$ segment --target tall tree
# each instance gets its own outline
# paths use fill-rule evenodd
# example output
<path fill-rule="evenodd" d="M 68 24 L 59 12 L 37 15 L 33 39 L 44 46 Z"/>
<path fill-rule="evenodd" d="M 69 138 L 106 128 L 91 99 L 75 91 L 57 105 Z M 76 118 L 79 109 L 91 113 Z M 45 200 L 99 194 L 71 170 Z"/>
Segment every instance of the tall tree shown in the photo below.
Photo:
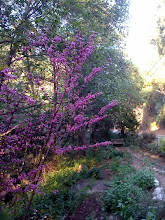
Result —
<path fill-rule="evenodd" d="M 100 43 L 106 41 L 111 40 L 111 42 L 115 42 L 120 39 L 125 29 L 124 24 L 128 10 L 128 0 L 122 1 L 124 0 L 108 1 L 104 0 L 94 1 L 90 1 L 82 0 L 84 1 L 74 0 L 76 1 L 68 0 L 61 1 L 59 0 L 36 0 L 38 1 L 30 0 L 6 0 L 8 1 L 2 0 L 0 2 L 0 21 L 1 19 L 0 28 L 0 37 L 1 65 L 5 65 L 10 66 L 12 58 L 20 47 L 25 43 L 25 33 L 31 31 L 35 32 L 37 28 L 43 29 L 45 27 L 51 29 L 52 35 L 64 32 L 70 34 L 79 30 L 83 33 L 86 33 L 88 31 L 96 31 L 99 33 L 99 37 Z"/>

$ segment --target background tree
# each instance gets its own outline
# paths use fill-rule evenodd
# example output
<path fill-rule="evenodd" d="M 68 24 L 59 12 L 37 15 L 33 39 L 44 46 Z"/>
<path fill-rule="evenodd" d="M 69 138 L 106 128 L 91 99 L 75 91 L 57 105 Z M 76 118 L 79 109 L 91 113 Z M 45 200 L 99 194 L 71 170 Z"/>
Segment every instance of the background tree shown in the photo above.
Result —
<path fill-rule="evenodd" d="M 157 47 L 158 47 L 158 52 L 160 56 L 164 55 L 165 53 L 165 18 L 164 13 L 165 5 L 165 1 L 163 0 L 159 0 L 158 12 L 158 16 L 157 27 L 158 35 L 157 39 L 155 39 Z"/>
<path fill-rule="evenodd" d="M 30 31 L 30 30 L 35 32 L 37 28 L 42 29 L 47 27 L 52 30 L 50 34 L 54 35 L 58 33 L 67 33 L 69 35 L 78 31 L 81 30 L 82 33 L 86 33 L 90 30 L 91 31 L 96 31 L 100 34 L 98 39 L 100 43 L 107 42 L 116 43 L 121 37 L 125 31 L 124 24 L 128 11 L 128 0 L 123 1 L 119 0 L 113 1 L 82 1 L 74 0 L 76 1 L 66 0 L 62 1 L 54 0 L 37 0 L 39 1 L 27 0 L 7 1 L 1 0 L 0 19 L 1 20 L 0 29 L 1 61 L 3 65 L 11 65 L 11 57 L 15 55 L 19 48 L 26 43 L 25 33 Z"/>
<path fill-rule="evenodd" d="M 34 72 L 35 68 L 36 77 L 38 72 L 40 72 L 42 80 L 47 86 L 51 84 L 50 79 L 52 73 L 47 61 L 41 51 L 36 54 L 29 54 L 25 51 L 19 50 L 22 45 L 26 46 L 26 40 L 25 33 L 31 30 L 34 34 L 38 30 L 46 30 L 51 29 L 50 35 L 57 33 L 71 35 L 79 30 L 83 33 L 98 32 L 95 42 L 97 45 L 94 52 L 86 66 L 83 73 L 84 75 L 89 71 L 85 71 L 88 69 L 92 70 L 93 66 L 97 67 L 103 65 L 110 56 L 111 58 L 111 66 L 104 71 L 104 74 L 89 86 L 89 91 L 97 90 L 107 91 L 103 102 L 106 104 L 116 97 L 120 100 L 125 100 L 120 96 L 124 94 L 128 96 L 123 92 L 129 90 L 133 84 L 127 84 L 123 82 L 131 81 L 131 74 L 126 74 L 129 66 L 121 49 L 124 45 L 124 40 L 127 33 L 127 24 L 129 4 L 129 0 L 103 1 L 69 1 L 71 0 L 59 1 L 48 0 L 40 1 L 34 1 L 19 0 L 15 1 L 1 1 L 1 16 L 2 24 L 0 28 L 1 48 L 1 52 L 2 68 L 6 65 L 11 66 L 12 58 L 17 53 L 26 57 L 21 64 L 20 75 L 23 69 L 24 75 L 18 86 L 24 86 L 24 81 L 23 79 L 27 77 L 28 72 Z M 34 99 L 38 95 L 34 88 L 33 81 L 31 81 L 31 93 Z M 47 71 L 44 73 L 45 65 L 47 65 Z M 63 48 L 62 42 L 59 47 Z M 3 80 L 3 75 L 1 81 Z M 47 90 L 48 93 L 51 92 Z"/>

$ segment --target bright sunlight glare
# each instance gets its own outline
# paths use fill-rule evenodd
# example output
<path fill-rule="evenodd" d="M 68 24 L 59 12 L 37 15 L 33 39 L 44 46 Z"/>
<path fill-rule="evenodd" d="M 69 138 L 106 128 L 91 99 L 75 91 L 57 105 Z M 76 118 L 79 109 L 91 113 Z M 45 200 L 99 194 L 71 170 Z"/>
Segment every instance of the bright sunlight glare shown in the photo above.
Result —
<path fill-rule="evenodd" d="M 129 33 L 127 41 L 127 51 L 128 55 L 143 74 L 145 75 L 149 72 L 148 76 L 149 78 L 152 74 L 152 78 L 156 78 L 162 81 L 164 79 L 164 75 L 162 70 L 159 66 L 154 69 L 151 68 L 158 62 L 160 58 L 158 54 L 156 46 L 152 45 L 151 42 L 152 39 L 156 38 L 157 34 L 156 28 L 157 22 L 157 9 L 159 1 L 160 0 L 131 0 L 130 13 Z"/>

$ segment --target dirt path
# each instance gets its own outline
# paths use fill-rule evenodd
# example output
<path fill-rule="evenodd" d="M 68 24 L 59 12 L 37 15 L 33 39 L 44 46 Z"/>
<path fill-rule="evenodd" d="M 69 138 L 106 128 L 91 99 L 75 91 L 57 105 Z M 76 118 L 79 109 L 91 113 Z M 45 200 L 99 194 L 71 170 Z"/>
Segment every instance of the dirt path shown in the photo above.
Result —
<path fill-rule="evenodd" d="M 134 151 L 129 148 L 125 147 L 119 148 L 118 146 L 117 150 L 124 152 L 128 152 L 132 155 L 133 159 L 132 162 L 132 166 L 133 166 L 138 170 L 144 167 L 149 167 L 151 166 L 154 172 L 156 177 L 160 183 L 160 184 L 165 190 L 165 158 L 162 158 L 156 155 L 141 151 L 141 152 Z"/>

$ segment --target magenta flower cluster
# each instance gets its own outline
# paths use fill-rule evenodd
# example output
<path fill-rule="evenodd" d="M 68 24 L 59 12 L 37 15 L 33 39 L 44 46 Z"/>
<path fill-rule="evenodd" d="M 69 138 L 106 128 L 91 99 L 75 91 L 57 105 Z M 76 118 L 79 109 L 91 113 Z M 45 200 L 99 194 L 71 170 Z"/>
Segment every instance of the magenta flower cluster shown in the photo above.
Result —
<path fill-rule="evenodd" d="M 77 151 L 111 144 L 109 142 L 97 143 L 93 145 L 85 146 L 65 146 L 61 147 L 60 142 L 69 135 L 73 135 L 81 129 L 98 122 L 108 116 L 104 112 L 120 103 L 115 100 L 104 107 L 95 115 L 90 118 L 87 116 L 86 111 L 95 98 L 103 93 L 98 93 L 94 94 L 90 93 L 85 96 L 81 96 L 83 88 L 86 87 L 89 81 L 103 70 L 104 66 L 95 68 L 84 78 L 82 72 L 84 66 L 91 54 L 94 48 L 94 40 L 95 34 L 91 35 L 87 43 L 84 36 L 78 33 L 72 40 L 62 37 L 56 36 L 50 39 L 46 33 L 40 33 L 36 34 L 32 33 L 28 35 L 28 46 L 22 48 L 22 53 L 33 54 L 43 54 L 49 62 L 53 76 L 49 79 L 49 87 L 45 82 L 41 73 L 25 72 L 21 73 L 13 66 L 5 68 L 0 73 L 0 165 L 0 176 L 3 186 L 1 189 L 1 196 L 6 192 L 12 191 L 15 193 L 20 192 L 21 188 L 17 182 L 25 183 L 24 192 L 34 191 L 38 192 L 37 185 L 40 179 L 45 162 L 49 154 L 52 150 L 58 154 L 62 154 L 72 150 Z M 21 57 L 13 57 L 19 66 L 24 58 L 22 54 Z M 28 161 L 31 154 L 35 158 Z M 37 163 L 34 159 L 40 157 Z M 63 49 L 60 48 L 63 44 Z"/>

